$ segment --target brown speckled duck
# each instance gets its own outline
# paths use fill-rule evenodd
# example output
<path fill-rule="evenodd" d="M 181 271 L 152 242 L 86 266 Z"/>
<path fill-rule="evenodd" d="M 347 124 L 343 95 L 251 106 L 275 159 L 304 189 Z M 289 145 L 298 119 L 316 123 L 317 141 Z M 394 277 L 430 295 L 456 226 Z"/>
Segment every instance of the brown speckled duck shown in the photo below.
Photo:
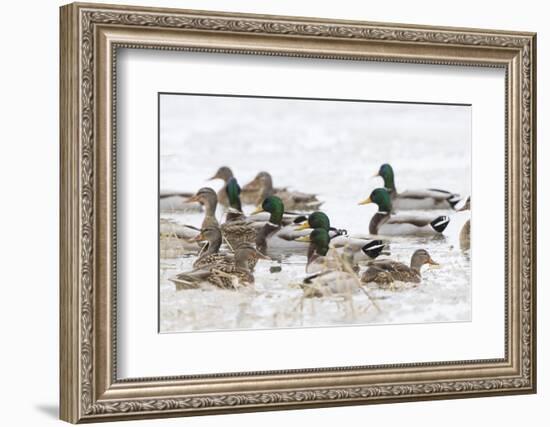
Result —
<path fill-rule="evenodd" d="M 393 260 L 375 260 L 370 262 L 368 267 L 361 277 L 361 281 L 366 283 L 373 282 L 382 285 L 390 285 L 395 282 L 416 283 L 421 283 L 421 268 L 424 264 L 439 265 L 431 257 L 429 253 L 424 249 L 418 249 L 413 254 L 411 258 L 410 267 L 404 264 Z"/>
<path fill-rule="evenodd" d="M 201 225 L 201 229 L 205 229 L 210 226 L 216 227 L 220 227 L 222 234 L 223 238 L 233 249 L 243 242 L 254 242 L 256 235 L 255 228 L 247 222 L 239 219 L 239 215 L 235 216 L 231 216 L 220 226 L 215 215 L 218 201 L 218 197 L 215 191 L 207 186 L 199 190 L 196 195 L 191 198 L 189 202 L 200 202 L 204 207 L 205 211 L 205 215 Z M 232 192 L 233 184 L 229 185 L 229 192 Z M 228 189 L 227 186 L 224 186 L 227 198 Z M 229 181 L 233 183 L 233 178 Z M 230 213 L 236 211 L 234 209 Z"/>
<path fill-rule="evenodd" d="M 222 234 L 219 227 L 209 226 L 207 228 L 203 229 L 199 235 L 193 240 L 200 241 L 206 241 L 207 243 L 193 264 L 193 268 L 202 268 L 211 265 L 211 264 L 234 263 L 234 253 L 221 253 L 220 249 L 222 242 Z M 253 271 L 259 258 L 255 256 L 248 260 L 248 265 L 250 270 Z"/>
<path fill-rule="evenodd" d="M 254 276 L 249 267 L 249 259 L 255 256 L 259 258 L 269 259 L 255 249 L 253 245 L 247 243 L 243 243 L 236 249 L 233 263 L 222 262 L 208 265 L 202 268 L 196 269 L 189 272 L 181 273 L 169 279 L 175 284 L 176 290 L 191 289 L 199 288 L 203 283 L 209 283 L 219 288 L 235 290 L 244 287 L 248 287 L 254 284 Z"/>
<path fill-rule="evenodd" d="M 274 188 L 272 176 L 267 171 L 262 171 L 256 175 L 254 179 L 243 187 L 243 193 L 246 194 L 246 200 L 253 204 L 258 205 L 262 203 L 267 197 L 275 195 L 281 199 L 286 209 L 290 210 L 307 211 L 315 210 L 319 208 L 323 202 L 319 201 L 315 194 L 292 191 L 285 188 Z"/>

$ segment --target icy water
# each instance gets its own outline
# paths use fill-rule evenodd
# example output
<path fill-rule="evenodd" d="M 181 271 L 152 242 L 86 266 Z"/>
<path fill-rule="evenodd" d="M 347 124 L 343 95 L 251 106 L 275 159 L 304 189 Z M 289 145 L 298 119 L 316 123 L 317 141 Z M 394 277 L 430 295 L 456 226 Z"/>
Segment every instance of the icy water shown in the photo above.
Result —
<path fill-rule="evenodd" d="M 217 190 L 223 183 L 207 180 L 222 165 L 230 166 L 242 186 L 259 171 L 266 170 L 272 174 L 275 186 L 317 193 L 333 226 L 347 229 L 351 235 L 368 235 L 368 225 L 376 205 L 358 206 L 358 202 L 366 198 L 374 188 L 382 186 L 382 179 L 371 177 L 383 162 L 391 163 L 395 171 L 397 190 L 433 187 L 455 191 L 466 197 L 470 192 L 470 107 L 460 106 L 212 97 L 178 95 L 161 95 L 160 170 L 161 190 L 195 191 L 202 186 L 211 186 Z M 305 276 L 305 256 L 292 255 L 279 262 L 261 260 L 255 269 L 255 288 L 237 291 L 220 290 L 209 286 L 196 290 L 177 291 L 168 277 L 191 268 L 195 256 L 179 254 L 160 259 L 160 332 L 175 332 L 224 329 L 253 329 L 360 324 L 384 324 L 469 321 L 471 316 L 470 258 L 458 248 L 458 234 L 469 213 L 455 213 L 447 211 L 415 212 L 421 215 L 451 215 L 451 222 L 443 236 L 384 238 L 390 242 L 391 258 L 409 264 L 412 253 L 419 248 L 425 248 L 440 265 L 437 269 L 424 267 L 422 284 L 389 290 L 368 286 L 369 300 L 363 292 L 357 292 L 349 302 L 338 298 L 305 298 L 298 284 Z M 161 212 L 160 217 L 184 224 L 201 225 L 202 213 Z M 281 267 L 279 272 L 270 272 L 272 266 Z M 245 213 L 255 208 L 244 205 Z"/>

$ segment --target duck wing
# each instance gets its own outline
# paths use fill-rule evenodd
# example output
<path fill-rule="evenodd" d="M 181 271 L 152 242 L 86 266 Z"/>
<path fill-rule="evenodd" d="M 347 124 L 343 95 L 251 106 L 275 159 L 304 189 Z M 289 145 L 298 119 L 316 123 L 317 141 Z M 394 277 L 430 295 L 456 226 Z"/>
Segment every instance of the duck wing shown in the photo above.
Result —
<path fill-rule="evenodd" d="M 232 289 L 234 290 L 254 283 L 254 276 L 250 272 L 239 269 L 233 264 L 220 264 L 222 265 L 217 265 L 212 268 L 208 277 L 208 282 L 222 289 Z"/>
<path fill-rule="evenodd" d="M 460 196 L 459 194 L 439 189 L 419 189 L 415 190 L 407 190 L 398 194 L 394 201 L 394 208 L 398 210 L 401 209 L 444 209 L 455 208 L 455 206 L 460 200 Z"/>
<path fill-rule="evenodd" d="M 234 221 L 223 223 L 221 227 L 222 234 L 227 241 L 229 241 L 230 245 L 234 248 L 240 243 L 245 242 L 254 242 L 256 237 L 256 230 L 246 219 L 241 221 Z"/>
<path fill-rule="evenodd" d="M 199 257 L 194 261 L 193 266 L 196 269 L 203 268 L 214 265 L 219 264 L 229 264 L 233 262 L 234 258 L 232 254 L 215 253 L 215 254 L 204 255 Z"/>
<path fill-rule="evenodd" d="M 367 282 L 372 282 L 388 284 L 394 281 L 415 282 L 419 280 L 417 273 L 408 266 L 399 262 L 391 260 L 376 260 L 371 262 L 362 277 L 362 281 Z"/>
<path fill-rule="evenodd" d="M 206 282 L 210 274 L 210 269 L 206 267 L 204 268 L 196 269 L 188 272 L 180 273 L 167 279 L 172 282 L 176 285 L 176 290 L 193 289 L 199 288 L 201 283 Z"/>
<path fill-rule="evenodd" d="M 425 217 L 414 215 L 392 215 L 386 222 L 386 224 L 410 224 L 414 225 L 418 227 L 423 227 L 428 225 L 434 218 Z"/>
<path fill-rule="evenodd" d="M 318 200 L 317 195 L 312 193 L 307 193 L 296 191 L 291 191 L 284 189 L 279 190 L 274 193 L 282 200 L 284 204 L 288 209 L 307 210 L 313 210 L 317 209 L 321 206 L 323 202 Z"/>

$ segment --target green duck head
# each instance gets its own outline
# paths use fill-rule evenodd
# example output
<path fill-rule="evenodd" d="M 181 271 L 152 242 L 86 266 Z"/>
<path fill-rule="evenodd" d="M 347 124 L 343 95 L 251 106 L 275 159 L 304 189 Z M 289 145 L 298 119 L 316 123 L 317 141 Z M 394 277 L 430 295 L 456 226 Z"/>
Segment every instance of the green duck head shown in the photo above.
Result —
<path fill-rule="evenodd" d="M 229 203 L 231 208 L 238 210 L 240 212 L 242 212 L 242 207 L 240 197 L 241 189 L 237 182 L 237 180 L 233 177 L 228 180 L 226 188 L 226 192 L 228 197 Z"/>
<path fill-rule="evenodd" d="M 385 163 L 381 165 L 377 174 L 377 176 L 383 177 L 382 178 L 384 182 L 384 187 L 390 191 L 395 191 L 394 174 L 393 169 L 390 164 Z"/>
<path fill-rule="evenodd" d="M 311 229 L 322 228 L 328 231 L 330 230 L 330 221 L 327 215 L 321 211 L 317 211 L 312 213 L 308 216 L 307 220 L 301 224 L 296 228 L 297 232 L 299 230 Z"/>
<path fill-rule="evenodd" d="M 262 204 L 253 212 L 250 214 L 253 215 L 262 212 L 268 212 L 271 214 L 270 217 L 269 222 L 280 227 L 284 212 L 284 205 L 282 201 L 279 197 L 275 196 L 269 196 L 263 200 Z"/>
<path fill-rule="evenodd" d="M 310 247 L 313 251 L 319 255 L 324 256 L 327 254 L 329 247 L 330 239 L 328 231 L 324 228 L 316 228 L 312 230 L 309 236 L 303 236 L 296 239 L 297 241 L 306 242 L 310 242 Z"/>
<path fill-rule="evenodd" d="M 378 212 L 390 213 L 392 208 L 391 203 L 391 197 L 387 189 L 383 188 L 378 188 L 373 190 L 368 198 L 360 202 L 359 205 L 363 205 L 371 203 L 375 203 L 378 207 Z"/>

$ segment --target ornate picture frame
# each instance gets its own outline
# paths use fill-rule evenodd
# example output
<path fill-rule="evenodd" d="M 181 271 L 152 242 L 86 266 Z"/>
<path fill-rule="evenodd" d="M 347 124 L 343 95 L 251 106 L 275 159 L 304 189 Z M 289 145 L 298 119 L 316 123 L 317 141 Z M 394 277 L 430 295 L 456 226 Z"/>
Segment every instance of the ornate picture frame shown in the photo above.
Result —
<path fill-rule="evenodd" d="M 530 393 L 536 392 L 536 35 L 531 33 L 360 22 L 76 3 L 61 7 L 60 122 L 61 147 L 60 290 L 60 353 L 61 419 L 72 423 L 299 408 Z M 116 290 L 117 237 L 116 232 L 116 61 L 118 48 L 171 50 L 348 60 L 500 67 L 506 71 L 505 100 L 506 104 L 505 229 L 505 357 L 500 359 L 373 366 L 342 366 L 331 368 L 172 377 L 117 379 Z"/>

